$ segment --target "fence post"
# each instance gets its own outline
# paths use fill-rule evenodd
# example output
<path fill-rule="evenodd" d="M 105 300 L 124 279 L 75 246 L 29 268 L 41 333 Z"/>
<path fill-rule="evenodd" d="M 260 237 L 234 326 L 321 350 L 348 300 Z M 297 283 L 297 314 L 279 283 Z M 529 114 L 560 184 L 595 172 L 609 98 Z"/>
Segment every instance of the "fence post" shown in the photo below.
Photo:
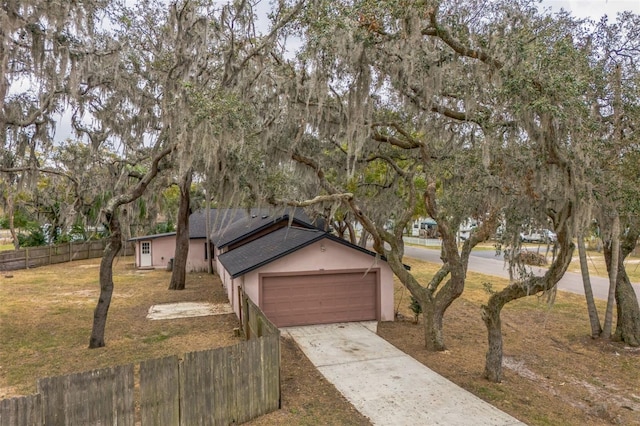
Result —
<path fill-rule="evenodd" d="M 29 252 L 28 248 L 25 248 L 25 269 L 29 269 Z"/>
<path fill-rule="evenodd" d="M 251 338 L 251 332 L 249 324 L 249 318 L 250 314 L 248 301 L 248 297 L 243 291 L 242 295 L 241 322 L 241 324 L 245 334 L 245 339 L 248 340 Z"/>

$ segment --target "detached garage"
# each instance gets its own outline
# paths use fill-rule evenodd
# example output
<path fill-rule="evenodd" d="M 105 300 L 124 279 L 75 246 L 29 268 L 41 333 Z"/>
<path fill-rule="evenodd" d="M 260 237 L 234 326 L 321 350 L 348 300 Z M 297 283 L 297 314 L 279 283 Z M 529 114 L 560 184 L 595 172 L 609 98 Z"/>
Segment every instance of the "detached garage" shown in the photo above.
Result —
<path fill-rule="evenodd" d="M 224 270 L 220 273 L 235 311 L 240 318 L 240 296 L 243 292 L 258 305 L 272 322 L 279 327 L 328 323 L 372 320 L 393 321 L 393 275 L 387 263 L 373 252 L 351 244 L 328 233 L 315 229 L 304 229 L 291 227 L 277 230 L 219 256 L 219 261 Z"/>

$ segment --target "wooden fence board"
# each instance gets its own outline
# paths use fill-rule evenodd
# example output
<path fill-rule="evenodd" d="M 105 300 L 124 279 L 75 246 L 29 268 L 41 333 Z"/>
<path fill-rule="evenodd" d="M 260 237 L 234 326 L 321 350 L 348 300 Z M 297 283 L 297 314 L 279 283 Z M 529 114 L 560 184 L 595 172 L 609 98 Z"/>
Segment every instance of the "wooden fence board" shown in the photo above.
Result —
<path fill-rule="evenodd" d="M 10 251 L 0 253 L 0 271 L 8 271 L 32 268 L 52 264 L 68 262 L 74 260 L 79 260 L 102 257 L 106 240 L 95 240 L 97 241 L 67 243 L 42 247 L 31 247 Z M 134 247 L 132 243 L 125 243 L 121 253 L 126 256 L 134 254 Z"/>
<path fill-rule="evenodd" d="M 243 423 L 250 419 L 250 408 L 248 405 L 250 401 L 249 376 L 251 371 L 250 358 L 249 360 L 250 353 L 248 350 L 249 341 L 247 344 L 241 344 L 237 345 L 237 358 L 234 367 L 236 395 L 235 399 L 236 419 L 237 423 Z"/>
<path fill-rule="evenodd" d="M 260 402 L 255 412 L 261 414 L 270 412 L 280 408 L 280 348 L 279 344 L 280 334 L 279 329 L 269 321 L 259 308 L 245 295 L 245 312 L 247 318 L 243 319 L 248 329 L 245 331 L 247 338 L 257 339 L 259 344 L 253 368 L 257 369 L 259 377 L 256 381 L 253 400 Z"/>
<path fill-rule="evenodd" d="M 279 368 L 280 364 L 279 337 L 278 335 L 270 335 L 262 339 L 265 345 L 265 356 L 264 368 L 262 373 L 265 381 L 266 381 L 266 394 L 264 398 L 266 406 L 263 408 L 268 412 L 276 410 L 280 407 L 280 375 Z"/>
<path fill-rule="evenodd" d="M 58 425 L 95 424 L 134 426 L 133 390 L 134 386 L 133 365 L 127 365 L 62 376 L 46 378 L 38 380 L 38 392 L 42 395 L 43 403 L 43 415 L 45 424 Z"/>
<path fill-rule="evenodd" d="M 244 375 L 243 380 L 243 386 L 244 392 L 238 400 L 238 404 L 242 406 L 243 415 L 239 419 L 244 422 L 254 418 L 260 415 L 260 395 L 258 392 L 260 385 L 259 381 L 261 368 L 260 344 L 259 340 L 251 340 L 243 344 L 245 355 L 243 364 L 241 367 Z"/>
<path fill-rule="evenodd" d="M 151 425 L 185 426 L 200 425 L 225 425 L 242 423 L 280 408 L 280 332 L 250 300 L 247 304 L 247 328 L 252 327 L 251 340 L 227 347 L 185 354 L 181 362 L 176 356 L 142 362 L 140 366 L 140 414 L 142 426 Z M 106 424 L 130 426 L 134 424 L 134 365 L 129 365 L 57 377 L 41 379 L 37 382 L 39 395 L 15 399 L 0 401 L 0 426 Z"/>
<path fill-rule="evenodd" d="M 213 413 L 216 412 L 214 387 L 215 383 L 212 351 L 199 351 L 185 354 L 183 360 L 180 364 L 180 383 L 181 395 L 180 402 L 181 426 L 201 425 L 203 426 L 210 425 L 214 425 Z"/>
<path fill-rule="evenodd" d="M 272 392 L 272 380 L 265 375 L 270 373 L 270 363 L 268 358 L 270 353 L 271 353 L 270 349 L 269 340 L 265 338 L 261 338 L 260 341 L 263 361 L 261 366 L 262 368 L 261 374 L 263 378 L 262 389 L 262 394 L 261 398 L 263 402 L 263 408 L 267 409 L 271 406 Z"/>
<path fill-rule="evenodd" d="M 233 394 L 230 391 L 228 383 L 229 374 L 228 367 L 230 352 L 229 348 L 224 347 L 212 352 L 212 359 L 215 382 L 214 383 L 213 396 L 212 400 L 214 403 L 211 412 L 213 416 L 213 424 L 217 425 L 221 425 L 225 424 L 225 420 L 230 418 L 229 413 L 229 406 L 228 401 Z"/>
<path fill-rule="evenodd" d="M 241 386 L 242 382 L 241 378 L 244 373 L 241 368 L 243 353 L 242 349 L 243 345 L 241 344 L 237 344 L 230 347 L 230 355 L 227 359 L 227 366 L 226 370 L 228 375 L 227 380 L 228 385 L 227 412 L 230 420 L 234 423 L 240 423 L 238 419 L 240 416 L 238 402 L 242 392 Z"/>
<path fill-rule="evenodd" d="M 141 422 L 142 426 L 154 426 L 158 425 L 175 426 L 180 425 L 180 385 L 178 360 L 177 355 L 165 358 L 145 361 L 140 364 L 140 392 Z"/>
<path fill-rule="evenodd" d="M 38 426 L 43 425 L 42 408 L 42 399 L 40 394 L 0 400 L 0 426 Z"/>

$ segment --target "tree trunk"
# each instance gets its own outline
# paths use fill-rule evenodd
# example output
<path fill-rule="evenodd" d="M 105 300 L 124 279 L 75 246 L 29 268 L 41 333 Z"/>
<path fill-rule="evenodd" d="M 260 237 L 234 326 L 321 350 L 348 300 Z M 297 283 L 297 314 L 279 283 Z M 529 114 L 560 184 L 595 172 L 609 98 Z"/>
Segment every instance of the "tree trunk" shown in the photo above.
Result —
<path fill-rule="evenodd" d="M 503 340 L 501 330 L 501 310 L 504 305 L 497 294 L 493 294 L 490 298 L 487 305 L 482 307 L 482 317 L 487 329 L 488 337 L 488 348 L 485 361 L 484 375 L 490 382 L 500 383 L 502 379 Z"/>
<path fill-rule="evenodd" d="M 616 289 L 615 297 L 617 305 L 617 321 L 615 333 L 613 337 L 621 341 L 630 346 L 640 346 L 640 307 L 637 296 L 631 284 L 625 269 L 624 261 L 634 248 L 637 237 L 636 232 L 629 232 L 625 237 L 618 262 Z M 605 245 L 604 251 L 605 261 L 608 271 L 612 266 L 613 257 L 612 252 L 612 246 Z"/>
<path fill-rule="evenodd" d="M 176 242 L 172 273 L 169 290 L 181 290 L 185 289 L 186 279 L 186 270 L 189 247 L 189 224 L 190 202 L 190 190 L 192 179 L 192 173 L 189 169 L 182 178 L 180 184 L 180 204 L 177 219 Z"/>
<path fill-rule="evenodd" d="M 446 349 L 444 341 L 443 322 L 444 315 L 449 306 L 461 295 L 464 289 L 465 279 L 465 274 L 463 265 L 459 264 L 457 267 L 462 270 L 456 272 L 450 271 L 451 277 L 434 296 L 420 301 L 422 307 L 425 327 L 425 346 L 428 351 L 442 351 Z"/>
<path fill-rule="evenodd" d="M 617 317 L 616 332 L 614 338 L 621 341 L 630 346 L 636 347 L 640 346 L 640 308 L 637 296 L 624 269 L 622 264 L 618 274 L 618 279 L 616 287 Z"/>
<path fill-rule="evenodd" d="M 423 315 L 425 332 L 425 347 L 427 350 L 432 352 L 445 350 L 443 327 L 443 322 L 444 310 L 438 309 L 434 301 L 427 301 L 425 304 L 424 300 L 421 305 Z"/>
<path fill-rule="evenodd" d="M 100 264 L 100 279 L 101 293 L 94 314 L 94 318 L 89 348 L 96 348 L 105 346 L 104 334 L 106 325 L 106 321 L 114 286 L 113 281 L 113 262 L 122 247 L 122 232 L 119 220 L 119 210 L 120 206 L 127 204 L 139 198 L 158 173 L 160 161 L 174 150 L 175 146 L 171 145 L 158 153 L 153 159 L 150 169 L 134 187 L 124 193 L 111 198 L 103 209 L 105 220 L 110 236 Z"/>
<path fill-rule="evenodd" d="M 361 247 L 366 248 L 368 239 L 369 239 L 370 234 L 367 230 L 363 229 L 362 230 L 360 237 L 358 241 L 358 246 Z"/>
<path fill-rule="evenodd" d="M 20 249 L 20 245 L 18 237 L 15 230 L 14 217 L 14 204 L 13 195 L 11 194 L 12 190 L 9 190 L 9 194 L 7 198 L 7 211 L 9 222 L 9 228 L 15 251 L 16 250 Z"/>
<path fill-rule="evenodd" d="M 601 335 L 602 329 L 594 299 L 590 279 L 587 261 L 586 252 L 582 231 L 580 231 L 577 236 L 577 240 L 580 262 L 582 278 L 591 328 L 591 337 L 595 339 Z"/>
<path fill-rule="evenodd" d="M 488 334 L 488 348 L 486 356 L 484 375 L 487 379 L 493 382 L 500 382 L 502 378 L 502 355 L 503 345 L 500 316 L 502 308 L 509 302 L 517 299 L 547 291 L 553 288 L 563 276 L 571 261 L 574 248 L 570 231 L 571 227 L 567 222 L 571 217 L 572 211 L 571 205 L 567 205 L 558 215 L 558 221 L 562 222 L 558 233 L 559 251 L 554 261 L 543 276 L 532 276 L 511 282 L 507 287 L 491 295 L 486 305 L 482 305 L 482 315 Z"/>
<path fill-rule="evenodd" d="M 110 232 L 110 236 L 103 255 L 100 266 L 100 296 L 96 307 L 94 311 L 93 325 L 89 345 L 89 349 L 105 347 L 105 333 L 106 323 L 114 286 L 113 281 L 113 262 L 122 247 L 121 233 L 120 224 L 117 217 L 119 211 L 116 209 L 107 218 L 107 224 Z"/>
<path fill-rule="evenodd" d="M 353 226 L 350 221 L 345 221 L 345 223 L 348 229 L 349 235 L 349 239 L 352 244 L 357 245 L 357 238 L 354 227 Z"/>
<path fill-rule="evenodd" d="M 210 237 L 211 231 L 210 214 L 211 210 L 211 197 L 210 190 L 206 190 L 205 197 L 206 195 L 206 216 L 205 214 L 206 246 L 207 270 L 208 274 L 213 274 L 213 256 Z"/>
<path fill-rule="evenodd" d="M 425 345 L 428 351 L 441 351 L 445 350 L 443 327 L 443 318 L 446 311 L 453 302 L 462 295 L 464 290 L 469 253 L 471 249 L 477 242 L 477 238 L 471 238 L 463 244 L 461 254 L 458 250 L 456 233 L 450 232 L 451 225 L 441 218 L 440 225 L 442 240 L 442 260 L 446 266 L 434 276 L 428 286 L 430 295 L 420 300 L 422 306 L 425 325 Z M 448 273 L 449 279 L 435 292 Z M 484 224 L 482 232 L 484 233 L 490 225 Z M 435 211 L 431 210 L 430 214 L 435 215 Z"/>
<path fill-rule="evenodd" d="M 604 322 L 602 334 L 603 338 L 612 338 L 612 333 L 613 310 L 616 294 L 616 288 L 618 271 L 618 267 L 608 267 L 608 272 L 610 284 Z M 620 218 L 616 211 L 614 217 L 611 232 L 611 237 L 608 243 L 604 245 L 610 247 L 610 265 L 618 265 L 620 257 Z"/>

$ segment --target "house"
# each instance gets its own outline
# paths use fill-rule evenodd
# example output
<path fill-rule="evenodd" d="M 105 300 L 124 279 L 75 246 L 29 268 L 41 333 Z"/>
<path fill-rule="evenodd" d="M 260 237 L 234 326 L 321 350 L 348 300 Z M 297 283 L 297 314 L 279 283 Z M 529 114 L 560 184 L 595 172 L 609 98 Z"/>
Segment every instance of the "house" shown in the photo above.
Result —
<path fill-rule="evenodd" d="M 135 264 L 137 268 L 147 269 L 167 268 L 168 262 L 175 256 L 176 232 L 171 232 L 137 237 L 129 239 L 135 243 Z M 206 219 L 206 210 L 198 210 L 190 215 L 189 222 L 189 250 L 187 264 L 187 271 L 191 272 L 208 271 L 208 255 L 211 251 L 206 251 L 206 236 L 207 232 Z M 210 209 L 209 218 L 212 229 L 222 228 L 250 214 L 246 209 Z"/>
<path fill-rule="evenodd" d="M 341 322 L 373 320 L 391 321 L 394 317 L 393 294 L 393 275 L 387 263 L 375 253 L 357 246 L 313 226 L 299 217 L 284 215 L 276 218 L 264 217 L 247 218 L 215 233 L 212 237 L 216 251 L 217 269 L 235 312 L 241 318 L 242 295 L 245 294 L 264 311 L 267 317 L 279 327 L 286 326 Z"/>
<path fill-rule="evenodd" d="M 286 326 L 370 320 L 390 321 L 394 319 L 393 274 L 385 259 L 374 253 L 324 231 L 323 223 L 314 223 L 301 210 L 285 211 L 275 215 L 266 210 L 212 209 L 210 213 L 212 254 L 214 268 L 220 277 L 234 311 L 242 319 L 242 294 L 246 295 L 261 308 L 270 320 L 279 327 Z M 175 232 L 134 238 L 136 245 L 136 267 L 165 267 L 175 252 Z M 205 211 L 199 211 L 190 216 L 190 241 L 188 271 L 207 270 L 206 231 Z"/>
<path fill-rule="evenodd" d="M 149 235 L 133 238 L 129 240 L 135 243 L 135 267 L 142 269 L 166 268 L 169 260 L 174 257 L 175 250 L 176 236 L 175 232 Z"/>

